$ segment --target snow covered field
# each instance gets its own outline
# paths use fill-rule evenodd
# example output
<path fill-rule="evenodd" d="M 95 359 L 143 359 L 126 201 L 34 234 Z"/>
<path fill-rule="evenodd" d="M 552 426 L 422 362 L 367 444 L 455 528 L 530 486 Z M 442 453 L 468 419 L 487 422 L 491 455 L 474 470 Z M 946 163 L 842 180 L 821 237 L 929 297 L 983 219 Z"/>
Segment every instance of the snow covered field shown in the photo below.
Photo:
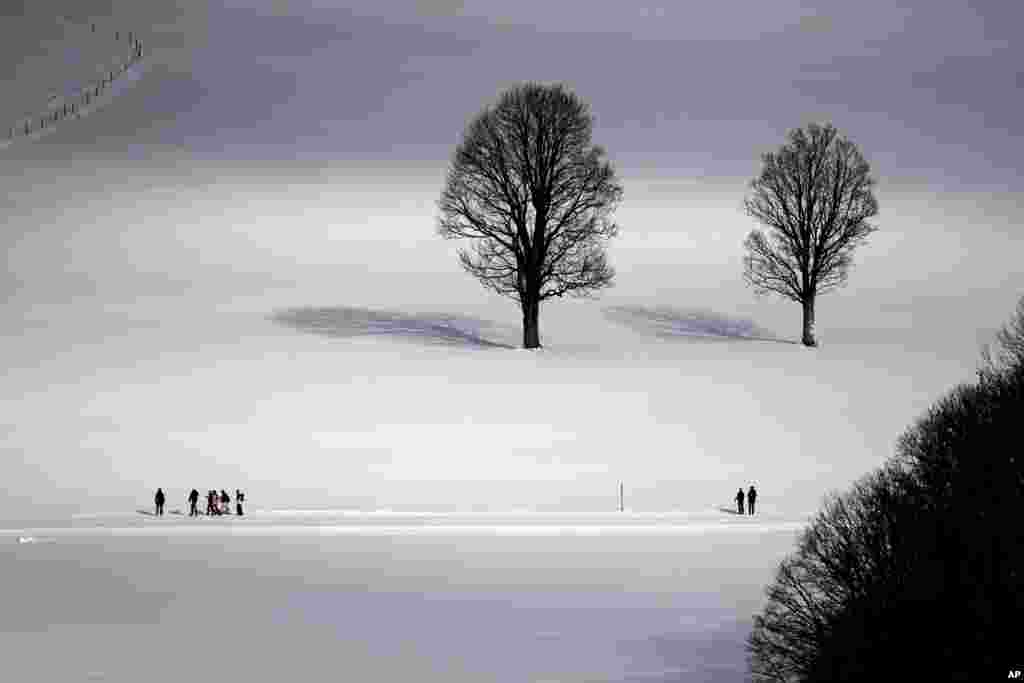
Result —
<path fill-rule="evenodd" d="M 818 350 L 800 347 L 798 305 L 754 297 L 742 282 L 742 240 L 754 225 L 738 208 L 760 152 L 782 142 L 781 131 L 819 113 L 818 102 L 776 95 L 771 77 L 749 92 L 757 104 L 717 101 L 745 91 L 707 78 L 707 58 L 708 41 L 644 43 L 629 34 L 598 54 L 573 39 L 410 15 L 396 2 L 380 18 L 369 1 L 351 14 L 320 2 L 302 18 L 276 3 L 86 0 L 65 4 L 79 23 L 95 16 L 143 31 L 146 72 L 93 116 L 61 124 L 50 136 L 0 150 L 0 289 L 0 681 L 182 681 L 205 676 L 243 680 L 598 682 L 745 679 L 742 646 L 775 568 L 827 491 L 845 488 L 889 457 L 898 434 L 954 383 L 972 380 L 980 351 L 1024 291 L 1022 211 L 1009 174 L 1005 191 L 984 184 L 1001 171 L 990 148 L 935 130 L 909 130 L 920 112 L 829 110 L 879 164 L 880 231 L 858 252 L 849 287 L 818 301 Z M 489 295 L 458 268 L 456 248 L 434 235 L 435 203 L 461 126 L 500 86 L 526 78 L 565 79 L 595 108 L 595 137 L 620 169 L 626 193 L 608 258 L 618 272 L 615 287 L 594 301 L 553 301 L 540 309 L 541 351 L 523 352 L 515 304 Z M 157 485 L 180 510 L 190 488 L 245 489 L 252 512 L 243 519 L 146 518 Z M 62 84 L 63 47 L 33 57 L 33 79 L 9 72 L 1 104 L 36 103 Z M 741 54 L 733 75 L 752 78 L 778 45 L 723 41 L 720 55 Z M 754 483 L 760 492 L 756 519 L 734 517 L 732 495 Z M 975 154 L 938 177 L 914 177 L 959 145 Z M 608 85 L 626 52 L 637 60 L 630 73 L 663 75 Z M 2 49 L 63 44 L 63 33 L 29 36 Z M 694 69 L 685 88 L 665 88 L 682 64 Z M 886 105 L 897 109 L 910 89 L 898 83 Z M 870 83 L 898 70 L 870 65 Z M 619 481 L 624 483 L 627 513 L 616 513 Z M 687 12 L 680 30 L 705 31 Z M 925 97 L 925 117 L 947 112 Z M 659 99 L 679 90 L 685 104 Z"/>
<path fill-rule="evenodd" d="M 947 387 L 972 378 L 981 346 L 1013 308 L 1022 277 L 1011 265 L 1020 248 L 1011 213 L 975 230 L 959 264 L 915 260 L 913 240 L 930 238 L 933 248 L 955 241 L 933 227 L 943 220 L 982 223 L 971 207 L 947 202 L 945 219 L 923 202 L 892 201 L 891 228 L 862 250 L 863 263 L 849 288 L 822 300 L 819 313 L 820 349 L 794 345 L 800 323 L 797 305 L 753 298 L 740 281 L 737 246 L 749 224 L 729 206 L 692 209 L 717 229 L 713 234 L 682 232 L 672 226 L 673 209 L 642 183 L 620 211 L 624 236 L 611 246 L 619 284 L 597 301 L 554 301 L 541 308 L 541 351 L 521 351 L 518 312 L 511 302 L 489 296 L 457 268 L 454 247 L 433 235 L 431 189 L 396 177 L 394 193 L 381 191 L 373 179 L 339 169 L 277 169 L 274 177 L 218 167 L 72 162 L 59 169 L 46 162 L 6 176 L 5 297 L 0 329 L 6 379 L 1 388 L 8 496 L 1 517 L 64 516 L 85 510 L 134 510 L 162 485 L 172 507 L 182 506 L 188 489 L 245 488 L 257 507 L 615 510 L 621 482 L 629 509 L 651 511 L 729 506 L 737 487 L 757 484 L 764 507 L 801 515 L 816 509 L 824 492 L 845 486 L 887 458 L 899 433 Z M 154 85 L 148 76 L 118 101 L 118 112 Z M 43 158 L 75 131 L 67 128 L 37 146 Z M 75 122 L 83 128 L 103 124 L 106 115 Z"/>
<path fill-rule="evenodd" d="M 795 307 L 751 300 L 737 280 L 732 250 L 711 241 L 689 250 L 667 225 L 646 223 L 641 199 L 621 217 L 637 229 L 612 248 L 621 285 L 597 302 L 553 302 L 541 312 L 542 351 L 522 351 L 515 307 L 488 297 L 456 269 L 452 248 L 432 236 L 428 191 L 397 207 L 345 175 L 274 181 L 140 167 L 132 176 L 69 165 L 9 177 L 6 288 L 2 311 L 3 528 L 0 659 L 10 680 L 178 681 L 208 673 L 251 681 L 278 681 L 300 676 L 359 681 L 645 682 L 746 680 L 743 644 L 777 564 L 792 548 L 796 529 L 828 490 L 843 488 L 890 455 L 896 435 L 950 384 L 971 378 L 984 337 L 1012 309 L 1013 299 L 981 272 L 971 286 L 994 295 L 972 301 L 866 289 L 822 302 L 819 347 L 812 351 L 792 343 L 799 320 Z M 414 519 L 301 520 L 256 514 L 239 520 L 102 516 L 55 524 L 72 513 L 147 510 L 156 485 L 168 492 L 168 509 L 183 508 L 189 488 L 243 488 L 253 509 L 330 507 L 469 512 L 535 511 L 527 520 L 450 519 L 424 527 Z M 602 529 L 557 515 L 613 513 L 622 482 L 631 528 Z M 758 522 L 730 516 L 735 488 L 755 483 L 760 491 Z M 1011 237 L 980 235 L 975 258 L 1009 259 Z M 899 239 L 880 235 L 874 261 L 865 257 L 865 272 L 897 257 Z M 44 172 L 66 190 L 48 205 Z M 739 239 L 743 228 L 722 209 L 723 231 Z M 686 523 L 657 517 L 675 511 Z"/>
<path fill-rule="evenodd" d="M 21 145 L 50 135 L 71 120 L 77 120 L 99 110 L 136 81 L 145 70 L 145 66 L 135 62 L 134 43 L 140 34 L 105 18 L 98 20 L 86 12 L 83 18 L 53 12 L 55 6 L 37 6 L 34 2 L 22 12 L 13 11 L 0 22 L 0 83 L 4 84 L 0 105 L 0 151 L 13 145 Z M 87 91 L 90 99 L 84 100 Z"/>
<path fill-rule="evenodd" d="M 451 515 L 306 511 L 302 513 L 255 513 L 243 518 L 199 518 L 92 515 L 50 528 L 13 527 L 0 531 L 4 610 L 0 614 L 0 659 L 8 681 L 181 681 L 203 676 L 265 682 L 305 678 L 361 681 L 518 682 L 582 682 L 744 681 L 743 642 L 761 599 L 761 588 L 791 544 L 798 522 L 769 516 L 750 519 L 708 510 L 696 515 L 581 514 Z"/>

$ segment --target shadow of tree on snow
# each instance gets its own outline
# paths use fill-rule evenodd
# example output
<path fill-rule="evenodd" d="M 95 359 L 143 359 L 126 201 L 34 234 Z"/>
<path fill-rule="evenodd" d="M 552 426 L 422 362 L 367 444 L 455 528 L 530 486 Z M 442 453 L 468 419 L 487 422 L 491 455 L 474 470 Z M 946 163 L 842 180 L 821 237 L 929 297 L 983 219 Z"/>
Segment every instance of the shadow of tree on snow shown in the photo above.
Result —
<path fill-rule="evenodd" d="M 396 337 L 418 342 L 436 345 L 464 346 L 478 348 L 518 348 L 508 343 L 490 338 L 496 331 L 502 340 L 514 338 L 515 331 L 501 327 L 494 322 L 471 317 L 439 313 L 410 314 L 398 311 L 384 311 L 355 307 L 298 307 L 276 311 L 269 317 L 274 322 L 304 332 L 339 338 L 350 338 L 366 336 Z"/>
<path fill-rule="evenodd" d="M 766 341 L 793 344 L 797 342 L 781 338 L 748 319 L 729 317 L 707 309 L 677 309 L 669 307 L 647 307 L 636 305 L 605 307 L 602 312 L 607 319 L 626 326 L 636 331 L 660 338 L 696 338 L 713 340 L 717 339 Z"/>

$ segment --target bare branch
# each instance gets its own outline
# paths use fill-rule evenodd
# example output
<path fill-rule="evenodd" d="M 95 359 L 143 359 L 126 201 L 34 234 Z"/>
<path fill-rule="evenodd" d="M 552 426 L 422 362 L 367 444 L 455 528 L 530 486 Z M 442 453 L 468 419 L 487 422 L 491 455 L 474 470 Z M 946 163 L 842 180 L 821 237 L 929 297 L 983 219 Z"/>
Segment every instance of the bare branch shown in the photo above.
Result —
<path fill-rule="evenodd" d="M 774 291 L 792 299 L 789 275 L 796 273 L 799 277 L 797 290 L 801 299 L 810 298 L 844 284 L 852 263 L 852 253 L 875 229 L 868 221 L 878 213 L 869 166 L 856 146 L 830 125 L 809 124 L 806 128 L 790 131 L 786 144 L 777 152 L 764 155 L 762 173 L 751 183 L 752 195 L 743 202 L 747 213 L 767 227 L 774 238 L 770 257 L 765 248 L 768 241 L 746 242 L 747 249 L 752 252 L 745 263 L 756 272 L 748 272 L 745 277 L 756 289 Z M 779 288 L 780 279 L 786 282 Z"/>
<path fill-rule="evenodd" d="M 439 204 L 438 233 L 445 238 L 471 239 L 478 243 L 474 249 L 460 251 L 461 266 L 487 287 L 504 295 L 516 294 L 525 311 L 548 297 L 570 294 L 585 296 L 611 285 L 615 273 L 606 260 L 603 243 L 617 234 L 618 228 L 610 219 L 622 196 L 622 189 L 602 148 L 591 143 L 593 120 L 586 105 L 563 86 L 527 83 L 503 92 L 495 105 L 486 108 L 471 121 L 453 158 Z"/>

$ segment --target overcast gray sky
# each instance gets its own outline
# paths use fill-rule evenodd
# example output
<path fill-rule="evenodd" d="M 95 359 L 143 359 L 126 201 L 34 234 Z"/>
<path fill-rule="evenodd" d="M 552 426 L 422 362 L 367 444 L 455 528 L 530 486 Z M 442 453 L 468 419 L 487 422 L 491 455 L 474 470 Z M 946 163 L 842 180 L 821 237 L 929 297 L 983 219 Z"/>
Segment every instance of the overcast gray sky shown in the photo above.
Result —
<path fill-rule="evenodd" d="M 151 78 L 129 105 L 138 109 L 131 128 L 112 126 L 84 152 L 151 159 L 160 145 L 202 160 L 364 164 L 371 161 L 394 169 L 431 167 L 448 159 L 467 120 L 507 85 L 529 79 L 566 82 L 591 105 L 596 119 L 595 137 L 627 175 L 746 179 L 756 171 L 758 155 L 781 144 L 785 130 L 812 120 L 830 120 L 860 145 L 882 178 L 945 189 L 1019 190 L 1024 144 L 1024 49 L 1016 34 L 1024 20 L 1024 5 L 1011 2 L 795 2 L 754 3 L 738 0 L 702 3 L 403 0 L 328 2 L 321 0 L 229 0 L 218 2 L 88 0 L 72 8 L 83 17 L 90 2 L 141 28 L 152 48 Z"/>

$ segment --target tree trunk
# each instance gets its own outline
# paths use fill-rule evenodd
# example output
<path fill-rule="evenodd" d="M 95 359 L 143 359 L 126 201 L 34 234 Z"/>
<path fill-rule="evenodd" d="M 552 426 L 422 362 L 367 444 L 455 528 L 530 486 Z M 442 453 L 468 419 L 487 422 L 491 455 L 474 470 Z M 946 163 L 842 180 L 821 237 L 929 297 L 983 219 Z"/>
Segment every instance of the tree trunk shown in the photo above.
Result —
<path fill-rule="evenodd" d="M 815 313 L 814 309 L 815 301 L 813 295 L 804 299 L 803 304 L 803 330 L 802 341 L 803 345 L 810 347 L 816 347 L 817 343 L 814 337 L 814 331 Z"/>
<path fill-rule="evenodd" d="M 539 303 L 538 298 L 530 296 L 522 305 L 523 317 L 523 348 L 528 349 L 540 348 L 539 333 Z"/>

